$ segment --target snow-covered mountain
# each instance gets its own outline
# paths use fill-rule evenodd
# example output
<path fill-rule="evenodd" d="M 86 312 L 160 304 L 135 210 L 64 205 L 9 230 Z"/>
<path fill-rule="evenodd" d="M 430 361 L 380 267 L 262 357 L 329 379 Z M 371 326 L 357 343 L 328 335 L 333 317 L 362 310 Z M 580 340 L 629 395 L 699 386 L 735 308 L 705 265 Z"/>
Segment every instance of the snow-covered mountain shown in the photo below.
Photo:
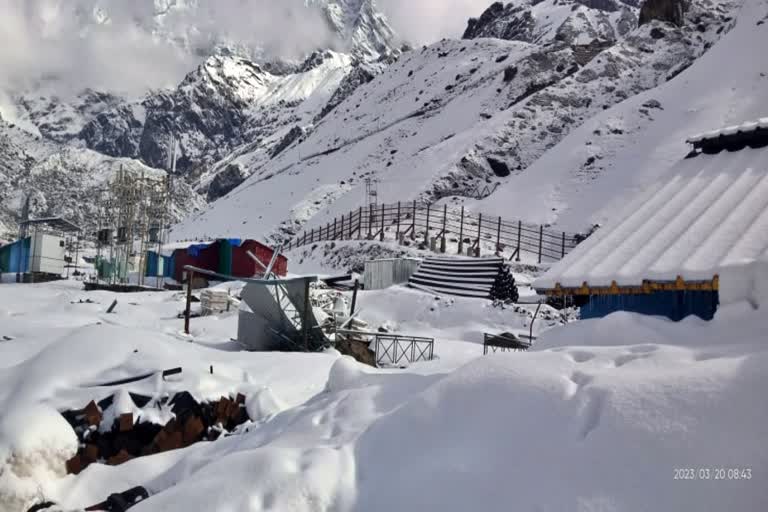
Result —
<path fill-rule="evenodd" d="M 63 216 L 87 229 L 96 229 L 98 192 L 119 169 L 150 175 L 164 173 L 164 171 L 150 168 L 135 159 L 109 157 L 91 150 L 65 146 L 28 133 L 20 128 L 0 121 L 0 238 L 12 238 L 18 231 L 16 221 L 26 197 L 30 196 L 30 214 L 35 218 L 54 216 Z M 178 220 L 203 207 L 204 201 L 184 182 L 175 183 L 172 217 Z"/>
<path fill-rule="evenodd" d="M 464 40 L 446 40 L 412 50 L 395 47 L 396 37 L 370 0 L 340 0 L 308 3 L 323 12 L 327 23 L 341 39 L 351 42 L 346 50 L 318 49 L 299 61 L 246 58 L 232 47 L 207 58 L 173 89 L 159 90 L 133 100 L 89 89 L 71 102 L 27 94 L 20 97 L 25 123 L 48 143 L 95 151 L 110 157 L 137 160 L 151 167 L 164 167 L 169 157 L 171 135 L 179 138 L 181 149 L 178 171 L 188 185 L 214 204 L 177 227 L 177 237 L 233 235 L 282 239 L 362 205 L 364 178 L 377 180 L 380 199 L 387 202 L 412 200 L 447 201 L 506 216 L 582 229 L 594 222 L 601 203 L 580 200 L 585 184 L 603 183 L 607 151 L 585 156 L 581 161 L 559 160 L 559 169 L 541 172 L 538 162 L 559 151 L 568 135 L 666 83 L 680 83 L 688 70 L 736 24 L 738 0 L 652 0 L 640 6 L 633 2 L 551 0 L 496 3 L 468 22 Z M 173 15 L 203 8 L 205 2 L 171 2 L 151 17 L 153 33 L 171 33 Z M 596 129 L 604 137 L 627 144 L 627 127 L 620 122 Z M 619 174 L 603 192 L 614 195 L 630 186 L 632 180 Z M 651 98 L 638 107 L 644 118 L 651 119 L 664 108 Z M 557 182 L 569 173 L 578 175 L 579 184 Z M 563 215 L 578 202 L 579 216 Z M 547 194 L 527 194 L 527 187 Z"/>
<path fill-rule="evenodd" d="M 459 41 L 447 40 L 406 53 L 373 80 L 359 87 L 292 147 L 266 162 L 242 154 L 234 160 L 252 169 L 253 176 L 238 189 L 177 228 L 178 236 L 215 233 L 283 238 L 361 206 L 364 199 L 364 178 L 377 179 L 380 201 L 456 201 L 511 218 L 529 219 L 534 213 L 509 201 L 501 192 L 526 175 L 535 184 L 538 178 L 528 172 L 532 165 L 559 144 L 571 132 L 589 120 L 639 94 L 680 78 L 681 74 L 733 27 L 738 6 L 729 1 L 698 0 L 689 4 L 681 27 L 665 19 L 653 19 L 613 40 L 563 40 L 561 30 L 547 30 L 536 42 L 482 38 Z M 563 198 L 542 197 L 536 211 L 548 211 L 548 216 L 535 215 L 545 222 L 556 222 Z M 569 228 L 582 229 L 589 224 L 588 217 L 568 219 Z M 496 182 L 503 186 L 488 198 L 476 199 L 480 191 L 492 192 Z M 589 8 L 573 3 L 572 13 Z M 541 3 L 527 6 L 531 13 L 540 8 Z M 508 19 L 506 11 L 501 11 L 499 24 Z M 652 113 L 654 102 L 643 109 Z M 584 162 L 569 162 L 571 169 Z M 622 135 L 620 127 L 612 135 Z M 480 22 L 470 22 L 470 29 Z"/>

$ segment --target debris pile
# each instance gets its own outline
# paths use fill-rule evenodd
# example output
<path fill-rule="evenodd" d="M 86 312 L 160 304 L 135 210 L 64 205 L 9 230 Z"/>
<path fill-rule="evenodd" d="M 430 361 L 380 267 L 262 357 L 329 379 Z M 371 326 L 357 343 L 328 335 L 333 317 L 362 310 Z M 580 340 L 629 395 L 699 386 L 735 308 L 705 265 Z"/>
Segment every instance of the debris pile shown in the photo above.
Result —
<path fill-rule="evenodd" d="M 77 474 L 93 463 L 104 463 L 110 465 L 119 465 L 135 458 L 186 447 L 201 441 L 213 441 L 231 432 L 250 420 L 245 407 L 246 396 L 238 394 L 236 398 L 222 397 L 217 401 L 200 403 L 188 392 L 177 393 L 170 398 L 155 399 L 131 393 L 119 392 L 98 402 L 92 401 L 83 409 L 68 411 L 61 413 L 77 434 L 80 444 L 79 452 L 66 463 L 67 473 Z"/>

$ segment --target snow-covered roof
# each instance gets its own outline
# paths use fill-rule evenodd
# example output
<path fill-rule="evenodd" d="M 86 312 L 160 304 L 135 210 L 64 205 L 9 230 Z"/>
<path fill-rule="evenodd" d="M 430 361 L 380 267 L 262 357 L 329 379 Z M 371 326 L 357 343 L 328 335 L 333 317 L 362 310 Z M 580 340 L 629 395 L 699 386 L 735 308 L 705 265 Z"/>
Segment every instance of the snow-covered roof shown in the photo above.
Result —
<path fill-rule="evenodd" d="M 600 229 L 533 284 L 537 290 L 555 290 L 559 288 L 607 287 L 633 287 L 662 282 L 717 283 L 715 279 L 726 268 L 740 267 L 768 257 L 768 148 L 746 148 L 737 152 L 723 151 L 684 159 L 672 168 L 666 179 L 660 180 L 634 197 L 612 222 Z"/>
<path fill-rule="evenodd" d="M 702 143 L 739 135 L 755 134 L 756 132 L 760 132 L 768 138 L 768 116 L 757 120 L 744 123 L 740 125 L 729 126 L 724 128 L 694 135 L 688 138 L 686 142 L 691 144 L 698 145 Z"/>

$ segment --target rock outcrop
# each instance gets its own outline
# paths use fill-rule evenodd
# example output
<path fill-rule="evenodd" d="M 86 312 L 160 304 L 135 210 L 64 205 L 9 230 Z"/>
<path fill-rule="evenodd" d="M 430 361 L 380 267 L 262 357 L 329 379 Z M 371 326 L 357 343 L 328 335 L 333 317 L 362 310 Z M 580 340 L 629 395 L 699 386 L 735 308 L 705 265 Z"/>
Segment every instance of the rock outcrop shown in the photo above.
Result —
<path fill-rule="evenodd" d="M 684 16 L 689 7 L 687 0 L 646 0 L 640 8 L 639 19 L 639 25 L 643 25 L 648 23 L 653 20 L 658 20 L 670 23 L 681 28 L 684 23 Z"/>
<path fill-rule="evenodd" d="M 522 3 L 509 3 L 495 2 L 478 18 L 470 19 L 463 38 L 468 39 L 487 37 L 533 43 L 544 43 L 553 39 L 571 44 L 584 44 L 594 39 L 614 41 L 626 34 L 637 26 L 636 6 L 632 3 L 615 0 L 580 0 L 573 3 L 559 2 L 555 0 L 544 0 L 540 2 Z M 550 18 L 555 18 L 559 22 L 552 24 Z"/>

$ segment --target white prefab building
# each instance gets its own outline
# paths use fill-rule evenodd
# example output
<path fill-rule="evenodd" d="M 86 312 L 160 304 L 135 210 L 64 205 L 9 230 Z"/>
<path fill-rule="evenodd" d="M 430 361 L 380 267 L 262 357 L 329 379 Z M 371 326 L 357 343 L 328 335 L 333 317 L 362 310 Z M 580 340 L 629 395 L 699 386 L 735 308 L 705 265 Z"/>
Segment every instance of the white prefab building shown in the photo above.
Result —
<path fill-rule="evenodd" d="M 663 316 L 678 320 L 691 314 L 712 319 L 718 304 L 746 300 L 756 304 L 768 301 L 768 118 L 692 137 L 688 141 L 695 149 L 663 178 L 627 202 L 625 209 L 535 282 L 535 289 L 550 295 L 581 297 L 583 318 L 599 317 L 621 310 Z"/>
<path fill-rule="evenodd" d="M 33 233 L 30 238 L 29 272 L 59 275 L 64 274 L 66 265 L 65 258 L 65 242 L 63 238 L 43 233 Z"/>

